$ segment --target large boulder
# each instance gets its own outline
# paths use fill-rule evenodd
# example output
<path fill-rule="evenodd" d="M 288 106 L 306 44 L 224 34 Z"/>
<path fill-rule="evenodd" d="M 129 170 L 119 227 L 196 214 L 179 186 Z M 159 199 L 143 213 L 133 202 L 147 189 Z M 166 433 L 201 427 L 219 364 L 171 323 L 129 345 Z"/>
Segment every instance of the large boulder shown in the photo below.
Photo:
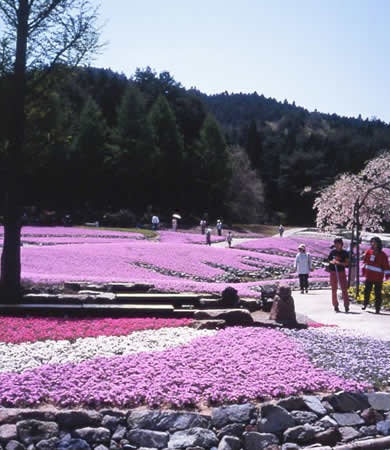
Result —
<path fill-rule="evenodd" d="M 184 430 L 188 428 L 209 428 L 211 424 L 211 417 L 199 414 L 187 412 L 139 410 L 130 411 L 127 422 L 130 428 L 135 429 L 146 429 L 158 431 L 175 431 Z"/>
<path fill-rule="evenodd" d="M 127 437 L 130 443 L 130 444 L 134 444 L 138 447 L 144 447 L 155 448 L 159 449 L 166 448 L 168 443 L 169 438 L 169 434 L 166 432 L 137 429 L 135 429 L 128 432 Z"/>
<path fill-rule="evenodd" d="M 31 419 L 27 420 L 21 421 L 16 424 L 18 439 L 25 445 L 34 444 L 42 440 L 51 439 L 49 438 L 57 437 L 59 433 L 59 428 L 57 423 L 53 422 L 45 422 Z"/>
<path fill-rule="evenodd" d="M 279 433 L 284 431 L 289 428 L 294 427 L 296 424 L 295 420 L 289 412 L 283 408 L 279 406 L 271 404 L 266 404 L 261 407 L 260 412 L 260 416 L 257 425 L 257 430 L 261 433 Z"/>
<path fill-rule="evenodd" d="M 268 433 L 251 432 L 247 432 L 243 434 L 244 442 L 244 446 L 245 450 L 262 450 L 267 448 L 273 444 L 279 444 L 279 440 L 274 434 Z"/>
<path fill-rule="evenodd" d="M 67 428 L 82 427 L 95 427 L 100 425 L 102 420 L 102 415 L 96 411 L 84 410 L 64 410 L 66 411 L 61 411 L 56 414 L 57 421 L 61 427 L 67 429 Z"/>
<path fill-rule="evenodd" d="M 288 325 L 297 325 L 294 301 L 291 292 L 291 287 L 285 284 L 281 284 L 278 289 L 277 294 L 274 298 L 272 307 L 270 315 L 270 319 Z"/>
<path fill-rule="evenodd" d="M 239 305 L 239 298 L 237 290 L 232 287 L 227 287 L 223 290 L 222 294 L 222 298 L 220 302 L 222 308 L 237 308 Z"/>
<path fill-rule="evenodd" d="M 181 449 L 186 449 L 189 447 L 197 447 L 209 448 L 218 445 L 218 440 L 216 435 L 210 430 L 205 429 L 201 428 L 193 428 L 185 430 L 176 432 L 171 435 L 168 445 L 168 448 Z"/>
<path fill-rule="evenodd" d="M 244 326 L 247 325 L 252 325 L 254 321 L 251 315 L 248 310 L 242 309 L 220 309 L 216 310 L 203 310 L 195 312 L 194 319 L 201 320 L 224 320 L 228 326 L 240 325 Z"/>
<path fill-rule="evenodd" d="M 257 411 L 255 406 L 250 403 L 239 405 L 231 405 L 214 408 L 213 412 L 212 417 L 213 426 L 219 429 L 224 427 L 229 424 L 238 423 L 249 423 L 251 420 L 256 418 Z"/>

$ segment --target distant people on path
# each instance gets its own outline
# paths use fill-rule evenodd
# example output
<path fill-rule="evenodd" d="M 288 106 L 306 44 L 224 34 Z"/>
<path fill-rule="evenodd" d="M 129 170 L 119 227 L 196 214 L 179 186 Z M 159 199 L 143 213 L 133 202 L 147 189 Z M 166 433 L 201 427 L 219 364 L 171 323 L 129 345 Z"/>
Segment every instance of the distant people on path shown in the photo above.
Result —
<path fill-rule="evenodd" d="M 338 285 L 340 286 L 344 303 L 345 312 L 348 313 L 349 309 L 348 285 L 346 277 L 345 268 L 348 267 L 349 260 L 347 251 L 343 250 L 343 240 L 337 237 L 334 241 L 334 245 L 328 257 L 330 277 L 330 281 L 332 292 L 332 302 L 335 312 L 339 312 L 339 307 L 337 293 Z"/>
<path fill-rule="evenodd" d="M 178 222 L 176 218 L 174 218 L 176 217 L 172 218 L 172 229 L 175 233 L 177 230 L 177 226 Z"/>
<path fill-rule="evenodd" d="M 160 222 L 158 216 L 154 215 L 152 218 L 152 228 L 153 230 L 157 230 Z"/>
<path fill-rule="evenodd" d="M 372 289 L 374 286 L 375 298 L 375 306 L 376 314 L 379 314 L 382 304 L 382 288 L 384 276 L 388 280 L 390 277 L 390 269 L 388 257 L 382 250 L 382 240 L 378 237 L 373 237 L 370 242 L 371 246 L 371 249 L 367 250 L 364 256 L 362 274 L 366 277 L 364 295 L 364 303 L 361 309 L 365 310 L 368 306 Z"/>
<path fill-rule="evenodd" d="M 280 237 L 283 237 L 284 229 L 283 225 L 281 224 L 280 223 L 279 230 Z"/>
<path fill-rule="evenodd" d="M 209 227 L 206 232 L 206 244 L 210 246 L 211 246 L 211 231 L 212 231 Z"/>
<path fill-rule="evenodd" d="M 229 248 L 231 248 L 232 244 L 232 238 L 233 240 L 232 232 L 229 231 L 227 236 L 226 239 L 228 243 Z"/>
<path fill-rule="evenodd" d="M 223 225 L 221 220 L 219 218 L 217 221 L 217 230 L 218 236 L 221 236 L 222 234 L 222 229 Z"/>
<path fill-rule="evenodd" d="M 206 228 L 207 224 L 206 220 L 203 219 L 200 221 L 201 233 L 203 236 L 205 233 Z"/>
<path fill-rule="evenodd" d="M 309 273 L 313 270 L 312 263 L 312 259 L 310 254 L 306 252 L 306 248 L 304 244 L 300 244 L 298 248 L 299 251 L 295 259 L 295 263 L 294 267 L 296 272 L 298 273 L 301 293 L 303 294 L 304 292 L 308 293 L 309 284 L 308 283 Z"/>

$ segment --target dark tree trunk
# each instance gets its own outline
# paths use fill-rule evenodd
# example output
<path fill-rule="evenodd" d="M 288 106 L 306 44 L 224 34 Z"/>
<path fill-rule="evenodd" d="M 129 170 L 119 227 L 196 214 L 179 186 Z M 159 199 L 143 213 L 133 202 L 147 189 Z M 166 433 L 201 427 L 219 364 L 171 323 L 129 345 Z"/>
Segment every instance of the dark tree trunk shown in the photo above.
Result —
<path fill-rule="evenodd" d="M 29 5 L 28 0 L 20 0 L 17 16 L 18 21 L 15 63 L 13 81 L 13 94 L 10 109 L 12 116 L 10 135 L 10 143 L 7 170 L 4 238 L 3 250 L 1 260 L 1 281 L 2 293 L 0 297 L 2 302 L 17 301 L 20 296 L 21 266 L 20 255 L 20 239 L 22 207 L 22 186 L 24 169 L 23 158 L 23 152 L 25 129 L 25 107 L 26 85 L 25 79 L 28 30 Z"/>

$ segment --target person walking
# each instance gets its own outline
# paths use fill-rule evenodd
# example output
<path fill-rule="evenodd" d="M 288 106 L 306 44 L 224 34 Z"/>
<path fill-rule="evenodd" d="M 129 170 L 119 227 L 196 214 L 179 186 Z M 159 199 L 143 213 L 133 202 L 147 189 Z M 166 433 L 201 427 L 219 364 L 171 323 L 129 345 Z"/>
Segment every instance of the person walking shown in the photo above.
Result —
<path fill-rule="evenodd" d="M 226 239 L 228 243 L 229 248 L 231 248 L 233 236 L 232 237 L 232 232 L 229 231 L 227 236 Z"/>
<path fill-rule="evenodd" d="M 207 223 L 205 219 L 203 219 L 200 221 L 201 233 L 203 236 L 205 233 Z"/>
<path fill-rule="evenodd" d="M 206 232 L 206 244 L 210 246 L 211 246 L 211 231 L 212 231 L 209 227 Z"/>
<path fill-rule="evenodd" d="M 281 224 L 280 223 L 279 230 L 280 237 L 283 237 L 284 229 L 283 225 Z"/>
<path fill-rule="evenodd" d="M 218 236 L 221 236 L 222 234 L 222 222 L 219 218 L 217 221 L 217 230 Z"/>
<path fill-rule="evenodd" d="M 300 244 L 298 248 L 299 253 L 296 255 L 294 267 L 296 272 L 298 273 L 301 293 L 303 294 L 304 292 L 308 293 L 308 289 L 309 285 L 308 284 L 309 272 L 312 271 L 312 259 L 310 254 L 306 252 L 306 248 L 304 244 Z"/>
<path fill-rule="evenodd" d="M 343 240 L 337 237 L 334 241 L 334 245 L 328 257 L 330 277 L 330 281 L 332 292 L 332 302 L 335 312 L 339 312 L 339 306 L 337 296 L 338 285 L 340 286 L 344 303 L 345 312 L 348 313 L 349 309 L 348 285 L 346 277 L 345 268 L 348 267 L 349 260 L 348 259 L 348 252 L 343 249 Z"/>
<path fill-rule="evenodd" d="M 155 215 L 152 218 L 152 228 L 153 230 L 157 230 L 159 225 L 159 217 Z"/>
<path fill-rule="evenodd" d="M 375 298 L 375 306 L 376 314 L 379 314 L 382 306 L 382 288 L 384 276 L 388 280 L 390 277 L 390 269 L 388 257 L 382 250 L 383 243 L 379 237 L 373 237 L 370 241 L 371 249 L 367 250 L 364 256 L 362 274 L 366 277 L 364 295 L 364 303 L 361 309 L 365 310 L 368 306 L 371 292 L 374 286 Z"/>

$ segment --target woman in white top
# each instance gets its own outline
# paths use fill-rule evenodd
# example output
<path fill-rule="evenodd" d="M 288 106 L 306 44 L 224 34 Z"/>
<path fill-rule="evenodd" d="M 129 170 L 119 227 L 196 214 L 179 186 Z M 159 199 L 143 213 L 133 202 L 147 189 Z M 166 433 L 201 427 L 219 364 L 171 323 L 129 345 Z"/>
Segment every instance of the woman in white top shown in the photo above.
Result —
<path fill-rule="evenodd" d="M 312 269 L 312 259 L 310 254 L 306 253 L 306 249 L 304 244 L 300 244 L 298 248 L 299 252 L 296 256 L 295 261 L 294 267 L 296 272 L 298 273 L 300 285 L 302 295 L 304 292 L 308 293 L 308 281 L 309 273 Z"/>

